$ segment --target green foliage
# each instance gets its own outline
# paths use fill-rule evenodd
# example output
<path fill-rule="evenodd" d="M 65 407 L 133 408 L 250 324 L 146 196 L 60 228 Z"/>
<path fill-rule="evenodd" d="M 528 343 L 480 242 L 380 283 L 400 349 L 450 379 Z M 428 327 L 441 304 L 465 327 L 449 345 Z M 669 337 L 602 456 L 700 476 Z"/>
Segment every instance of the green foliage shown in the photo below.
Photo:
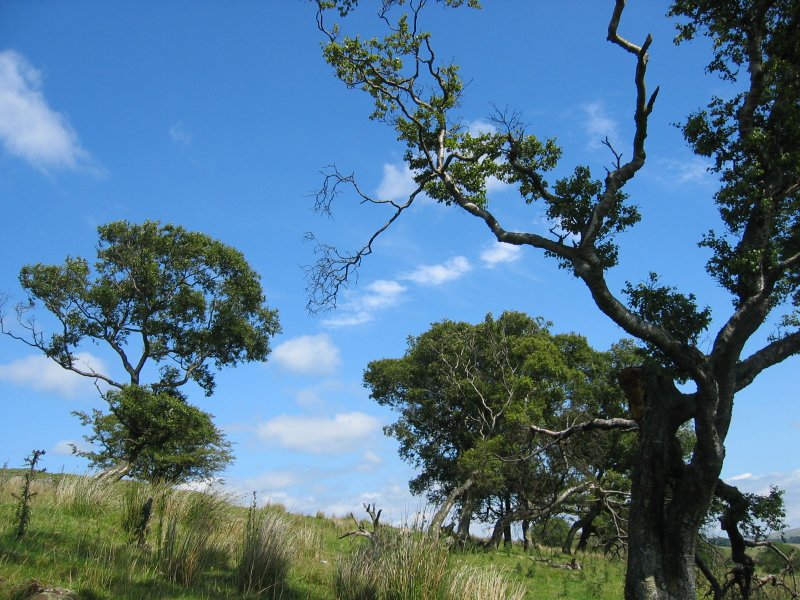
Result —
<path fill-rule="evenodd" d="M 760 286 L 765 274 L 775 273 L 773 306 L 791 296 L 795 309 L 800 303 L 797 274 L 783 265 L 800 250 L 800 201 L 796 184 L 800 176 L 800 85 L 798 79 L 800 48 L 797 42 L 799 4 L 796 0 L 768 3 L 677 0 L 669 13 L 689 20 L 678 25 L 678 43 L 704 34 L 714 40 L 714 56 L 707 69 L 727 80 L 737 83 L 748 72 L 750 86 L 748 92 L 740 92 L 727 99 L 714 96 L 705 110 L 696 111 L 683 124 L 684 135 L 697 154 L 714 159 L 713 170 L 721 175 L 722 186 L 715 197 L 726 229 L 722 234 L 711 230 L 701 243 L 714 252 L 707 266 L 709 273 L 733 295 L 737 307 Z"/>
<path fill-rule="evenodd" d="M 770 574 L 778 574 L 788 570 L 796 572 L 800 567 L 800 551 L 795 547 L 790 545 L 777 542 L 773 542 L 774 548 L 770 547 L 763 548 L 758 554 L 756 558 L 756 563 L 758 567 L 762 572 Z"/>
<path fill-rule="evenodd" d="M 618 344 L 610 353 L 595 352 L 581 336 L 570 334 L 552 335 L 546 322 L 518 312 L 504 312 L 496 321 L 490 314 L 480 324 L 446 321 L 436 323 L 422 335 L 410 338 L 404 358 L 370 362 L 363 378 L 374 400 L 399 412 L 399 419 L 383 431 L 400 442 L 400 456 L 420 470 L 410 483 L 413 493 L 425 493 L 432 502 L 439 503 L 454 489 L 471 477 L 475 482 L 468 495 L 485 503 L 484 519 L 497 517 L 495 498 L 513 495 L 520 504 L 546 503 L 580 478 L 602 472 L 612 481 L 615 472 L 627 474 L 634 444 L 618 433 L 589 435 L 571 441 L 559 450 L 545 439 L 533 440 L 529 427 L 535 425 L 558 429 L 590 415 L 608 418 L 626 415 L 625 399 L 614 378 L 614 370 L 638 363 L 642 355 L 629 343 Z"/>
<path fill-rule="evenodd" d="M 119 390 L 108 391 L 105 396 L 111 411 L 107 414 L 95 409 L 91 414 L 75 412 L 84 426 L 92 426 L 93 434 L 85 436 L 86 440 L 100 446 L 99 450 L 75 451 L 79 455 L 88 458 L 94 467 L 107 468 L 124 461 L 128 463 L 130 476 L 148 481 L 180 482 L 208 478 L 225 468 L 233 459 L 230 443 L 213 423 L 211 415 L 189 404 L 182 398 L 166 392 L 157 393 L 143 387 L 126 386 Z"/>
<path fill-rule="evenodd" d="M 158 390 L 173 389 L 192 379 L 209 394 L 213 391 L 214 381 L 211 365 L 218 368 L 246 361 L 264 360 L 270 351 L 268 339 L 279 331 L 277 313 L 266 306 L 259 275 L 250 267 L 240 252 L 202 233 L 190 232 L 178 226 L 149 221 L 139 225 L 118 221 L 99 227 L 97 258 L 93 270 L 85 258 L 67 258 L 63 265 L 33 264 L 22 268 L 19 276 L 22 287 L 29 293 L 29 309 L 39 302 L 58 319 L 63 329 L 47 339 L 28 322 L 35 344 L 62 366 L 90 377 L 98 377 L 117 387 L 123 385 L 78 363 L 74 354 L 76 347 L 86 339 L 107 343 L 119 356 L 132 384 L 138 386 L 141 372 L 149 361 L 160 366 L 160 379 L 152 386 Z"/>
<path fill-rule="evenodd" d="M 561 518 L 549 518 L 541 521 L 532 526 L 529 532 L 530 539 L 535 543 L 543 546 L 559 548 L 563 545 L 571 525 Z"/>

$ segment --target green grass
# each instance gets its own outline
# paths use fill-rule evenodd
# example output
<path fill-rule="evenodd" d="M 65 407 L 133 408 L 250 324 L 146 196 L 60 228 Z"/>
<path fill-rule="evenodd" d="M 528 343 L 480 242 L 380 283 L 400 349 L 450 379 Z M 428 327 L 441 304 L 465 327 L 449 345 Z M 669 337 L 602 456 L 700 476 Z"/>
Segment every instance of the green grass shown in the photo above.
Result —
<path fill-rule="evenodd" d="M 536 548 L 526 553 L 517 545 L 492 551 L 480 549 L 448 550 L 418 533 L 405 534 L 385 527 L 380 543 L 358 536 L 339 538 L 354 528 L 353 520 L 289 514 L 279 504 L 252 511 L 226 495 L 154 489 L 130 481 L 104 485 L 88 477 L 42 474 L 34 480 L 29 531 L 21 541 L 14 537 L 15 499 L 23 480 L 18 471 L 0 470 L 0 600 L 24 598 L 21 591 L 33 581 L 74 590 L 83 600 L 216 600 L 239 599 L 328 600 L 354 598 L 385 600 L 508 600 L 529 599 L 615 600 L 623 596 L 624 563 L 592 554 L 579 555 L 581 570 L 558 568 L 573 560 L 554 549 Z M 131 528 L 140 505 L 153 495 L 153 515 L 144 545 L 140 546 Z M 377 595 L 359 594 L 358 589 L 373 580 Z M 270 569 L 272 574 L 259 579 L 261 571 Z"/>

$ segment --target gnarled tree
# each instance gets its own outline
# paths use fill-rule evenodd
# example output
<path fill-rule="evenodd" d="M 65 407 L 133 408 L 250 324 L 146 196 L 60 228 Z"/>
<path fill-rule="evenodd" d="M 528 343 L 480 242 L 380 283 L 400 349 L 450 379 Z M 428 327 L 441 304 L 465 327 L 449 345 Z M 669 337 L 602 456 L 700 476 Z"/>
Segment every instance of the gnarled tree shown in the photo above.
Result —
<path fill-rule="evenodd" d="M 416 189 L 402 202 L 372 198 L 355 188 L 363 201 L 387 206 L 392 214 L 358 251 L 346 254 L 319 243 L 319 262 L 310 272 L 310 308 L 315 309 L 335 303 L 336 294 L 374 246 L 375 240 L 423 194 L 483 221 L 499 242 L 542 249 L 583 282 L 601 312 L 659 356 L 663 367 L 642 369 L 640 386 L 646 400 L 633 479 L 626 592 L 627 599 L 695 599 L 696 593 L 694 561 L 697 532 L 717 488 L 735 395 L 769 368 L 800 352 L 800 276 L 800 16 L 800 0 L 674 0 L 669 14 L 685 19 L 679 27 L 681 41 L 703 34 L 714 41 L 709 70 L 734 85 L 730 98 L 712 97 L 707 107 L 690 116 L 682 127 L 686 139 L 698 155 L 710 157 L 721 184 L 713 199 L 722 218 L 722 229 L 709 232 L 701 243 L 711 251 L 707 273 L 732 296 L 731 313 L 715 316 L 720 325 L 707 348 L 698 345 L 698 336 L 710 326 L 710 311 L 698 307 L 696 299 L 654 279 L 615 294 L 605 277 L 618 258 L 615 237 L 641 218 L 626 196 L 626 186 L 646 164 L 646 137 L 658 91 L 649 92 L 645 80 L 652 38 L 644 35 L 641 45 L 627 40 L 619 32 L 625 1 L 611 2 L 607 39 L 630 58 L 633 74 L 634 130 L 625 162 L 616 149 L 614 166 L 600 179 L 580 164 L 570 176 L 550 182 L 548 175 L 562 155 L 554 140 L 542 140 L 525 132 L 518 119 L 497 115 L 498 132 L 471 135 L 455 114 L 464 90 L 456 65 L 440 62 L 430 35 L 419 29 L 424 1 L 387 0 L 380 15 L 391 30 L 384 38 L 341 37 L 339 28 L 328 25 L 332 7 L 344 16 L 357 5 L 356 0 L 319 0 L 318 24 L 326 36 L 324 56 L 347 87 L 364 89 L 374 100 L 373 118 L 389 123 L 406 147 L 405 161 L 415 174 Z M 487 202 L 486 183 L 489 176 L 519 187 L 522 202 L 544 204 L 548 217 L 558 225 L 552 236 L 508 229 Z M 354 180 L 330 171 L 316 206 L 326 212 L 335 193 Z M 681 461 L 675 434 L 686 421 L 691 421 L 696 440 L 688 461 Z M 769 321 L 781 325 L 766 343 L 753 350 L 757 334 Z M 697 389 L 690 393 L 676 387 L 676 380 L 691 380 Z M 447 5 L 463 5 L 463 0 L 445 0 Z M 395 20 L 392 10 L 408 11 Z"/>

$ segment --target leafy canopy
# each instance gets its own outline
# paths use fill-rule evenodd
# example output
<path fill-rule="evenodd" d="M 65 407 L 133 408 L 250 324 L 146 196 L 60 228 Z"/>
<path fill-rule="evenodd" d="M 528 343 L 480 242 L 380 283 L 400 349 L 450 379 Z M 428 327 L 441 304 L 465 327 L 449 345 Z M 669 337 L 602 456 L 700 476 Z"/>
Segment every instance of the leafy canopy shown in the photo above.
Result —
<path fill-rule="evenodd" d="M 179 226 L 149 220 L 140 225 L 119 221 L 100 226 L 96 260 L 93 270 L 86 259 L 68 257 L 63 265 L 32 264 L 20 270 L 20 282 L 29 295 L 29 305 L 21 308 L 21 315 L 39 302 L 62 324 L 61 330 L 47 339 L 31 320 L 22 321 L 33 338 L 28 343 L 39 348 L 63 367 L 83 375 L 100 379 L 117 388 L 125 384 L 76 362 L 75 349 L 85 340 L 106 343 L 116 353 L 129 377 L 129 385 L 139 385 L 142 372 L 149 361 L 159 366 L 159 379 L 151 385 L 154 391 L 174 389 L 192 380 L 210 396 L 214 387 L 212 365 L 217 368 L 247 361 L 264 361 L 270 352 L 269 339 L 280 330 L 277 312 L 266 305 L 258 274 L 251 268 L 240 252 L 202 233 L 190 232 Z"/>
<path fill-rule="evenodd" d="M 91 413 L 75 412 L 83 425 L 92 426 L 93 434 L 86 436 L 86 440 L 99 446 L 99 450 L 75 451 L 78 455 L 88 458 L 93 467 L 106 468 L 116 465 L 123 461 L 128 464 L 128 476 L 149 481 L 164 481 L 174 483 L 207 478 L 224 469 L 233 459 L 230 443 L 213 423 L 211 415 L 187 403 L 184 399 L 166 392 L 155 393 L 144 387 L 126 386 L 119 390 L 112 390 L 105 394 L 111 412 L 107 414 L 95 409 Z"/>

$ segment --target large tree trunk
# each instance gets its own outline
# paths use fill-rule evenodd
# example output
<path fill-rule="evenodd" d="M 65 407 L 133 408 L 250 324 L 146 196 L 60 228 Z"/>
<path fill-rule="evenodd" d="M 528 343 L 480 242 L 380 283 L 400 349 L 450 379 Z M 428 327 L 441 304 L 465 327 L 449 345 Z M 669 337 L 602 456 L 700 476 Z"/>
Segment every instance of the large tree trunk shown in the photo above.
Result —
<path fill-rule="evenodd" d="M 646 377 L 646 411 L 640 423 L 640 442 L 632 482 L 632 499 L 628 532 L 629 546 L 625 594 L 626 600 L 696 600 L 695 569 L 695 545 L 698 530 L 714 493 L 724 454 L 724 448 L 718 435 L 705 435 L 710 427 L 715 429 L 715 419 L 702 408 L 715 404 L 701 392 L 692 395 L 680 394 L 669 377 L 650 372 Z M 691 417 L 695 417 L 698 439 L 689 465 L 683 463 L 676 433 L 681 424 Z"/>
<path fill-rule="evenodd" d="M 457 538 L 462 545 L 470 541 L 470 528 L 473 514 L 477 506 L 478 501 L 467 492 L 463 497 L 456 530 Z"/>

